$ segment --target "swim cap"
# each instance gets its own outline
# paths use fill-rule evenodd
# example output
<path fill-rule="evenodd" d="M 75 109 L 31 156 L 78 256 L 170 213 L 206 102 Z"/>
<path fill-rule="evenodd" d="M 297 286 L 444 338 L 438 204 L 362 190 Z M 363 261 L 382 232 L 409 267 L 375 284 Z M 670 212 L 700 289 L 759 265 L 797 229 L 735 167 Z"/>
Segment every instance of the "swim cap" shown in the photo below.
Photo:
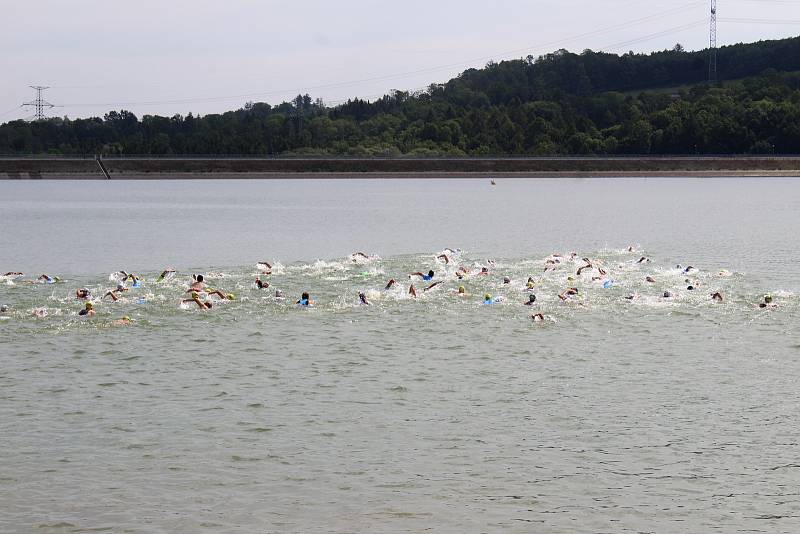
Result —
<path fill-rule="evenodd" d="M 128 316 L 124 316 L 123 315 L 122 320 L 128 321 L 131 321 L 131 318 Z"/>
<path fill-rule="evenodd" d="M 194 291 L 192 293 L 191 291 L 191 296 L 193 299 L 198 298 L 199 298 L 199 296 L 198 292 Z"/>
<path fill-rule="evenodd" d="M 669 298 L 673 295 L 668 291 L 665 291 L 663 295 L 665 298 Z"/>
<path fill-rule="evenodd" d="M 60 282 L 61 280 L 61 278 L 57 276 L 53 277 L 53 279 L 55 282 Z"/>
<path fill-rule="evenodd" d="M 227 295 L 227 299 L 230 300 L 235 300 L 235 294 L 231 293 Z"/>
<path fill-rule="evenodd" d="M 503 281 L 505 285 L 506 284 L 509 284 L 511 281 L 512 280 L 508 277 L 504 277 Z"/>
<path fill-rule="evenodd" d="M 487 300 L 491 300 L 492 296 L 490 295 L 492 294 L 486 293 L 484 297 L 484 300 L 489 301 Z"/>
<path fill-rule="evenodd" d="M 461 293 L 465 293 L 465 287 L 463 285 L 458 287 L 458 292 Z"/>
<path fill-rule="evenodd" d="M 0 312 L 7 312 L 9 310 L 9 306 L 5 304 L 1 306 L 0 307 Z"/>
<path fill-rule="evenodd" d="M 767 303 L 771 303 L 773 299 L 772 295 L 768 294 L 769 295 L 765 295 L 764 300 Z"/>
<path fill-rule="evenodd" d="M 534 288 L 534 283 L 530 281 L 528 282 L 527 283 L 527 288 L 530 289 Z"/>
<path fill-rule="evenodd" d="M 569 281 L 573 281 L 575 279 L 571 276 L 570 276 L 566 279 Z"/>
<path fill-rule="evenodd" d="M 91 302 L 87 302 L 85 305 L 85 309 L 90 310 L 94 309 L 93 308 L 93 304 Z"/>
<path fill-rule="evenodd" d="M 535 302 L 536 300 L 536 296 L 534 294 L 530 294 L 532 295 L 529 295 L 529 302 Z"/>

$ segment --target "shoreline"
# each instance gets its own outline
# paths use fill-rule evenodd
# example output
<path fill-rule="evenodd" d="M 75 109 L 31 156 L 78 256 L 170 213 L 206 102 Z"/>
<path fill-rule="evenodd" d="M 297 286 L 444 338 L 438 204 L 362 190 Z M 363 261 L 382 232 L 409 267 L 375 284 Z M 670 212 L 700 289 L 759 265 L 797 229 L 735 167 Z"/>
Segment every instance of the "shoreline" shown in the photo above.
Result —
<path fill-rule="evenodd" d="M 632 157 L 478 158 L 385 159 L 369 158 L 105 158 L 99 161 L 92 158 L 0 158 L 0 179 L 109 180 L 220 179 L 303 179 L 460 178 L 585 178 L 642 177 L 800 177 L 800 156 L 772 157 Z"/>

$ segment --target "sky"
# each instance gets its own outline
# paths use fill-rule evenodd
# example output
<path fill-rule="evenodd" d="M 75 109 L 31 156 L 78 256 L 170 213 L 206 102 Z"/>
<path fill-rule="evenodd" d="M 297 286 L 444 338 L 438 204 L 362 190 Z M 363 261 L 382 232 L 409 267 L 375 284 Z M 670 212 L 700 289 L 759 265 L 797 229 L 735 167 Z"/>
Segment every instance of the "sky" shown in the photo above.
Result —
<path fill-rule="evenodd" d="M 88 117 L 122 109 L 141 115 L 210 114 L 241 108 L 248 101 L 277 104 L 303 92 L 332 105 L 352 97 L 377 98 L 393 90 L 421 90 L 433 83 L 445 82 L 466 69 L 483 67 L 487 62 L 541 55 L 562 48 L 578 52 L 588 48 L 618 53 L 659 51 L 680 43 L 689 51 L 708 47 L 710 0 L 633 1 L 627 0 L 493 0 L 406 0 L 402 2 L 359 0 L 307 0 L 300 2 L 265 0 L 138 0 L 131 2 L 42 0 L 34 3 L 11 0 L 0 1 L 0 123 L 30 116 L 33 110 L 19 107 L 36 96 L 30 85 L 50 86 L 44 97 L 58 107 L 46 111 L 50 116 Z M 718 0 L 718 41 L 721 45 L 800 35 L 800 0 Z"/>

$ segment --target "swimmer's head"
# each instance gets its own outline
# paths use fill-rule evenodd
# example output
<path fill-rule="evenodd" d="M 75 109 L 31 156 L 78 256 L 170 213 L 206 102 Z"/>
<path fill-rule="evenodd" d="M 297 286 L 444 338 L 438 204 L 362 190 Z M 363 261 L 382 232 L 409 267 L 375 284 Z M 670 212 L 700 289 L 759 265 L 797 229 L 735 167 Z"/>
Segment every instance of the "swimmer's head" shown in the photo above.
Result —
<path fill-rule="evenodd" d="M 487 292 L 484 296 L 484 301 L 490 301 L 492 299 L 492 295 L 488 293 Z"/>
<path fill-rule="evenodd" d="M 690 285 L 688 287 L 687 285 L 687 290 L 691 291 L 695 289 L 694 286 Z"/>
<path fill-rule="evenodd" d="M 533 289 L 534 287 L 534 283 L 532 281 L 528 281 L 527 284 L 527 288 L 529 289 Z"/>
<path fill-rule="evenodd" d="M 569 281 L 573 281 L 575 279 L 571 276 L 568 276 L 567 280 Z"/>
<path fill-rule="evenodd" d="M 122 319 L 124 321 L 131 321 L 131 318 L 128 316 L 123 316 Z"/>
<path fill-rule="evenodd" d="M 504 277 L 503 282 L 505 284 L 510 284 L 511 282 L 511 281 L 510 277 L 506 277 L 508 276 Z"/>
<path fill-rule="evenodd" d="M 434 276 L 434 272 L 433 270 L 429 270 L 428 275 L 428 276 L 432 277 Z"/>
<path fill-rule="evenodd" d="M 301 296 L 301 299 L 305 300 L 309 300 L 309 293 L 307 292 L 303 292 Z"/>
<path fill-rule="evenodd" d="M 212 304 L 211 302 L 207 302 L 205 303 L 204 303 L 207 309 L 211 309 L 212 308 Z"/>
<path fill-rule="evenodd" d="M 204 281 L 204 277 L 201 273 L 200 275 L 197 275 L 196 280 L 198 282 L 202 282 Z"/>
<path fill-rule="evenodd" d="M 61 278 L 57 276 L 53 277 L 53 279 L 55 282 L 60 282 L 61 280 Z"/>
<path fill-rule="evenodd" d="M 663 297 L 666 298 L 671 298 L 672 296 L 672 295 L 669 291 L 665 291 L 663 294 Z"/>
<path fill-rule="evenodd" d="M 464 294 L 465 292 L 465 288 L 463 285 L 458 287 L 458 293 L 460 294 Z"/>
<path fill-rule="evenodd" d="M 764 300 L 764 302 L 768 304 L 773 302 L 773 297 L 770 295 L 765 295 Z"/>
<path fill-rule="evenodd" d="M 276 298 L 283 298 L 283 294 L 281 290 L 276 290 L 275 295 Z"/>
<path fill-rule="evenodd" d="M 236 298 L 234 293 L 230 293 L 227 295 L 227 299 L 230 300 L 235 300 L 235 298 Z"/>
<path fill-rule="evenodd" d="M 536 300 L 536 295 L 532 294 L 530 295 L 529 296 L 529 302 L 535 302 Z"/>
<path fill-rule="evenodd" d="M 93 304 L 91 302 L 87 302 L 85 305 L 85 309 L 88 310 L 93 310 Z"/>
<path fill-rule="evenodd" d="M 0 312 L 5 312 L 9 311 L 10 308 L 9 305 L 3 304 L 4 305 L 0 306 Z"/>

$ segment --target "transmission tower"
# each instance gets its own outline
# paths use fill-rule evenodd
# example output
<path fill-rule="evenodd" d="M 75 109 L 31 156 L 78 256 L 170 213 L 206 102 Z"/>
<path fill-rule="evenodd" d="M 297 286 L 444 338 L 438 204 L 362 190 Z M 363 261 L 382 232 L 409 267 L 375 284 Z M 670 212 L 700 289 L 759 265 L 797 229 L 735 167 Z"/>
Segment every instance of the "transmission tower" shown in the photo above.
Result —
<path fill-rule="evenodd" d="M 37 97 L 35 101 L 23 103 L 23 106 L 30 106 L 35 108 L 35 112 L 32 120 L 43 120 L 47 118 L 44 112 L 44 108 L 52 108 L 55 106 L 42 98 L 42 92 L 50 87 L 38 86 L 29 86 L 37 91 Z"/>
<path fill-rule="evenodd" d="M 710 31 L 709 63 L 709 82 L 714 84 L 717 80 L 717 0 L 711 0 Z"/>

